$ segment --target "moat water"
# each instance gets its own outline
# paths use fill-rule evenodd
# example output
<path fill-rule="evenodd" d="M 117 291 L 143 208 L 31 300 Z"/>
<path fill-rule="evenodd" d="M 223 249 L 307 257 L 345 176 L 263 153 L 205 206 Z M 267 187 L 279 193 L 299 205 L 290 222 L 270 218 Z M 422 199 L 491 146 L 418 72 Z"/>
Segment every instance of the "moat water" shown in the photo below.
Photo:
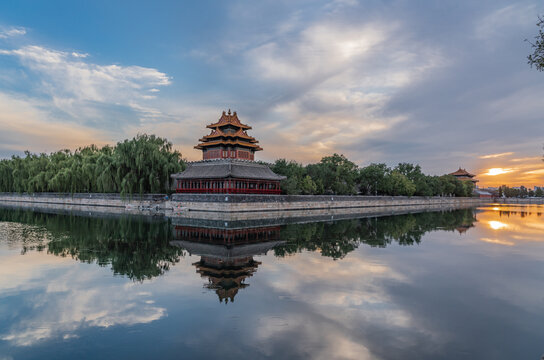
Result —
<path fill-rule="evenodd" d="M 0 208 L 0 359 L 245 359 L 540 359 L 544 352 L 544 205 L 497 205 L 471 209 L 291 225 L 242 228 L 217 228 L 175 225 L 164 218 L 61 215 Z"/>

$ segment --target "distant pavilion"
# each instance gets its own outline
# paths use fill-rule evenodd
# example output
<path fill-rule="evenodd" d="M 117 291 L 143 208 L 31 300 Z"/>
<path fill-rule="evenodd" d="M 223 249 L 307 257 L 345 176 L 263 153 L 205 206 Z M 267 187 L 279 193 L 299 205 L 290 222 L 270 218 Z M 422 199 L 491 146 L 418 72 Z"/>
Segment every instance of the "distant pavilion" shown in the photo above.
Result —
<path fill-rule="evenodd" d="M 286 177 L 275 174 L 268 166 L 254 161 L 255 152 L 263 150 L 258 144 L 257 140 L 246 133 L 251 127 L 242 123 L 238 118 L 237 113 L 229 110 L 227 114 L 224 110 L 221 117 L 217 122 L 206 126 L 211 130 L 210 134 L 201 138 L 195 148 L 203 151 L 203 160 L 190 163 L 185 171 L 171 175 L 175 182 L 177 193 L 219 193 L 234 194 L 238 193 L 247 194 L 281 194 L 280 183 Z"/>
<path fill-rule="evenodd" d="M 458 179 L 462 181 L 470 181 L 475 185 L 480 180 L 478 180 L 474 178 L 476 175 L 470 173 L 460 167 L 458 167 L 460 168 L 456 171 L 447 175 L 452 175 Z"/>

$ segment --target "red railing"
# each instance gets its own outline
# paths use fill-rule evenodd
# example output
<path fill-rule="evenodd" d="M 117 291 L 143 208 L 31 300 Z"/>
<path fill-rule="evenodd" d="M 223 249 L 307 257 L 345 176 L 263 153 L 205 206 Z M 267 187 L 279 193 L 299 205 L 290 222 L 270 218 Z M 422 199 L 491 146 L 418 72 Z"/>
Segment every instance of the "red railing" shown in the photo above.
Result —
<path fill-rule="evenodd" d="M 279 181 L 251 180 L 240 179 L 220 180 L 202 179 L 198 180 L 192 179 L 194 180 L 178 180 L 176 192 L 181 193 L 204 193 L 239 194 L 280 194 L 281 192 Z"/>
<path fill-rule="evenodd" d="M 244 194 L 281 194 L 281 189 L 246 189 L 224 188 L 217 188 L 219 189 L 213 188 L 210 189 L 206 188 L 197 188 L 189 189 L 177 188 L 176 191 L 178 193 L 214 193 L 237 194 L 237 193 Z"/>

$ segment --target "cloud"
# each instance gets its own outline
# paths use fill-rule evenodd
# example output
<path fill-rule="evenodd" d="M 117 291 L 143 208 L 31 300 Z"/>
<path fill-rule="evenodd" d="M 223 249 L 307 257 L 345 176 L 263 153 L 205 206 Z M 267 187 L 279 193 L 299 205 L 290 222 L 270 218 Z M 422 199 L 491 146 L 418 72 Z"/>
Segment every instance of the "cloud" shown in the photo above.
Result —
<path fill-rule="evenodd" d="M 50 106 L 63 114 L 65 118 L 73 122 L 94 122 L 94 126 L 112 127 L 112 117 L 117 123 L 136 121 L 160 116 L 161 112 L 148 103 L 154 96 L 149 94 L 151 90 L 171 84 L 171 79 L 165 74 L 156 69 L 138 66 L 102 65 L 86 62 L 87 54 L 74 52 L 70 53 L 51 49 L 36 45 L 30 45 L 11 50 L 0 49 L 0 55 L 17 57 L 26 69 L 37 75 L 38 79 L 33 85 L 51 99 Z M 123 112 L 125 116 L 117 116 Z"/>
<path fill-rule="evenodd" d="M 382 135 L 407 118 L 401 114 L 385 114 L 392 96 L 401 89 L 418 81 L 446 63 L 440 53 L 439 49 L 415 42 L 406 41 L 402 24 L 394 22 L 369 22 L 357 24 L 348 24 L 332 20 L 321 20 L 256 46 L 246 52 L 249 75 L 261 86 L 280 89 L 259 112 L 274 121 L 262 121 L 266 131 L 262 143 L 278 157 L 292 157 L 296 153 L 296 160 L 305 162 L 318 161 L 322 156 L 336 152 L 345 152 L 356 161 L 364 161 L 356 147 Z"/>
<path fill-rule="evenodd" d="M 485 155 L 478 157 L 481 159 L 486 159 L 502 157 L 511 155 L 515 154 L 512 152 L 506 152 L 502 153 L 492 154 Z"/>
<path fill-rule="evenodd" d="M 536 10 L 534 4 L 513 4 L 492 11 L 492 12 L 480 19 L 478 19 L 475 31 L 475 36 L 480 39 L 493 39 L 498 37 L 516 27 L 523 27 L 536 22 Z"/>
<path fill-rule="evenodd" d="M 66 148 L 71 149 L 90 144 L 103 145 L 109 142 L 108 137 L 104 132 L 94 128 L 77 124 L 62 122 L 54 119 L 49 112 L 43 109 L 48 106 L 42 102 L 26 98 L 19 98 L 0 92 L 0 108 L 3 109 L 0 118 L 0 154 L 7 156 L 27 150 L 38 152 L 48 152 Z"/>
<path fill-rule="evenodd" d="M 0 29 L 0 39 L 6 39 L 12 37 L 25 35 L 26 33 L 26 29 L 22 27 L 12 27 L 8 29 Z"/>
<path fill-rule="evenodd" d="M 71 55 L 76 58 L 85 58 L 89 56 L 89 54 L 88 53 L 84 53 L 72 52 Z"/>
<path fill-rule="evenodd" d="M 272 41 L 252 49 L 247 53 L 254 68 L 255 76 L 267 80 L 295 82 L 320 82 L 339 72 L 347 69 L 350 63 L 365 55 L 375 46 L 385 40 L 385 28 L 379 24 L 369 24 L 358 27 L 343 26 L 338 24 L 315 24 L 303 30 L 293 39 L 280 40 Z"/>
<path fill-rule="evenodd" d="M 491 168 L 485 173 L 481 175 L 484 176 L 493 176 L 500 175 L 512 172 L 516 170 L 517 169 L 507 168 Z"/>

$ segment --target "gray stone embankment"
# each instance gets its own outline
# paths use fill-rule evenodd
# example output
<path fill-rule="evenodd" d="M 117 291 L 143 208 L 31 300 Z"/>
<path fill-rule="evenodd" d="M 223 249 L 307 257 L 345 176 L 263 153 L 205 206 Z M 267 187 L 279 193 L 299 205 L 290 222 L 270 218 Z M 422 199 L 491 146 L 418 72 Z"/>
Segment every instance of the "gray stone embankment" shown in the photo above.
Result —
<path fill-rule="evenodd" d="M 441 197 L 400 197 L 374 196 L 294 195 L 199 194 L 175 194 L 167 201 L 164 194 L 152 194 L 129 197 L 123 197 L 118 194 L 79 193 L 75 194 L 44 193 L 26 194 L 0 193 L 0 205 L 48 208 L 49 209 L 67 209 L 81 211 L 127 212 L 132 213 L 142 210 L 150 210 L 170 216 L 201 217 L 206 213 L 229 213 L 242 219 L 265 217 L 274 218 L 281 216 L 294 217 L 292 216 L 325 215 L 334 214 L 334 209 L 338 214 L 369 213 L 396 213 L 398 208 L 404 211 L 421 211 L 470 207 L 492 202 L 490 199 Z"/>
<path fill-rule="evenodd" d="M 90 207 L 101 207 L 120 208 L 124 209 L 130 207 L 157 208 L 157 206 L 162 209 L 165 204 L 165 194 L 150 194 L 127 196 L 121 196 L 120 194 L 98 193 L 76 193 L 72 194 L 66 193 L 33 193 L 35 194 L 0 193 L 0 203 L 21 204 L 29 204 L 43 206 L 67 206 Z"/>
<path fill-rule="evenodd" d="M 435 208 L 440 206 L 449 207 L 459 207 L 474 206 L 492 202 L 491 199 L 444 197 L 417 197 L 363 196 L 312 195 L 259 195 L 237 194 L 173 194 L 166 208 L 171 208 L 175 210 L 181 208 L 189 209 L 191 211 L 222 212 L 257 212 L 276 211 L 321 210 L 349 208 L 394 207 L 416 206 L 421 207 L 429 206 Z"/>

